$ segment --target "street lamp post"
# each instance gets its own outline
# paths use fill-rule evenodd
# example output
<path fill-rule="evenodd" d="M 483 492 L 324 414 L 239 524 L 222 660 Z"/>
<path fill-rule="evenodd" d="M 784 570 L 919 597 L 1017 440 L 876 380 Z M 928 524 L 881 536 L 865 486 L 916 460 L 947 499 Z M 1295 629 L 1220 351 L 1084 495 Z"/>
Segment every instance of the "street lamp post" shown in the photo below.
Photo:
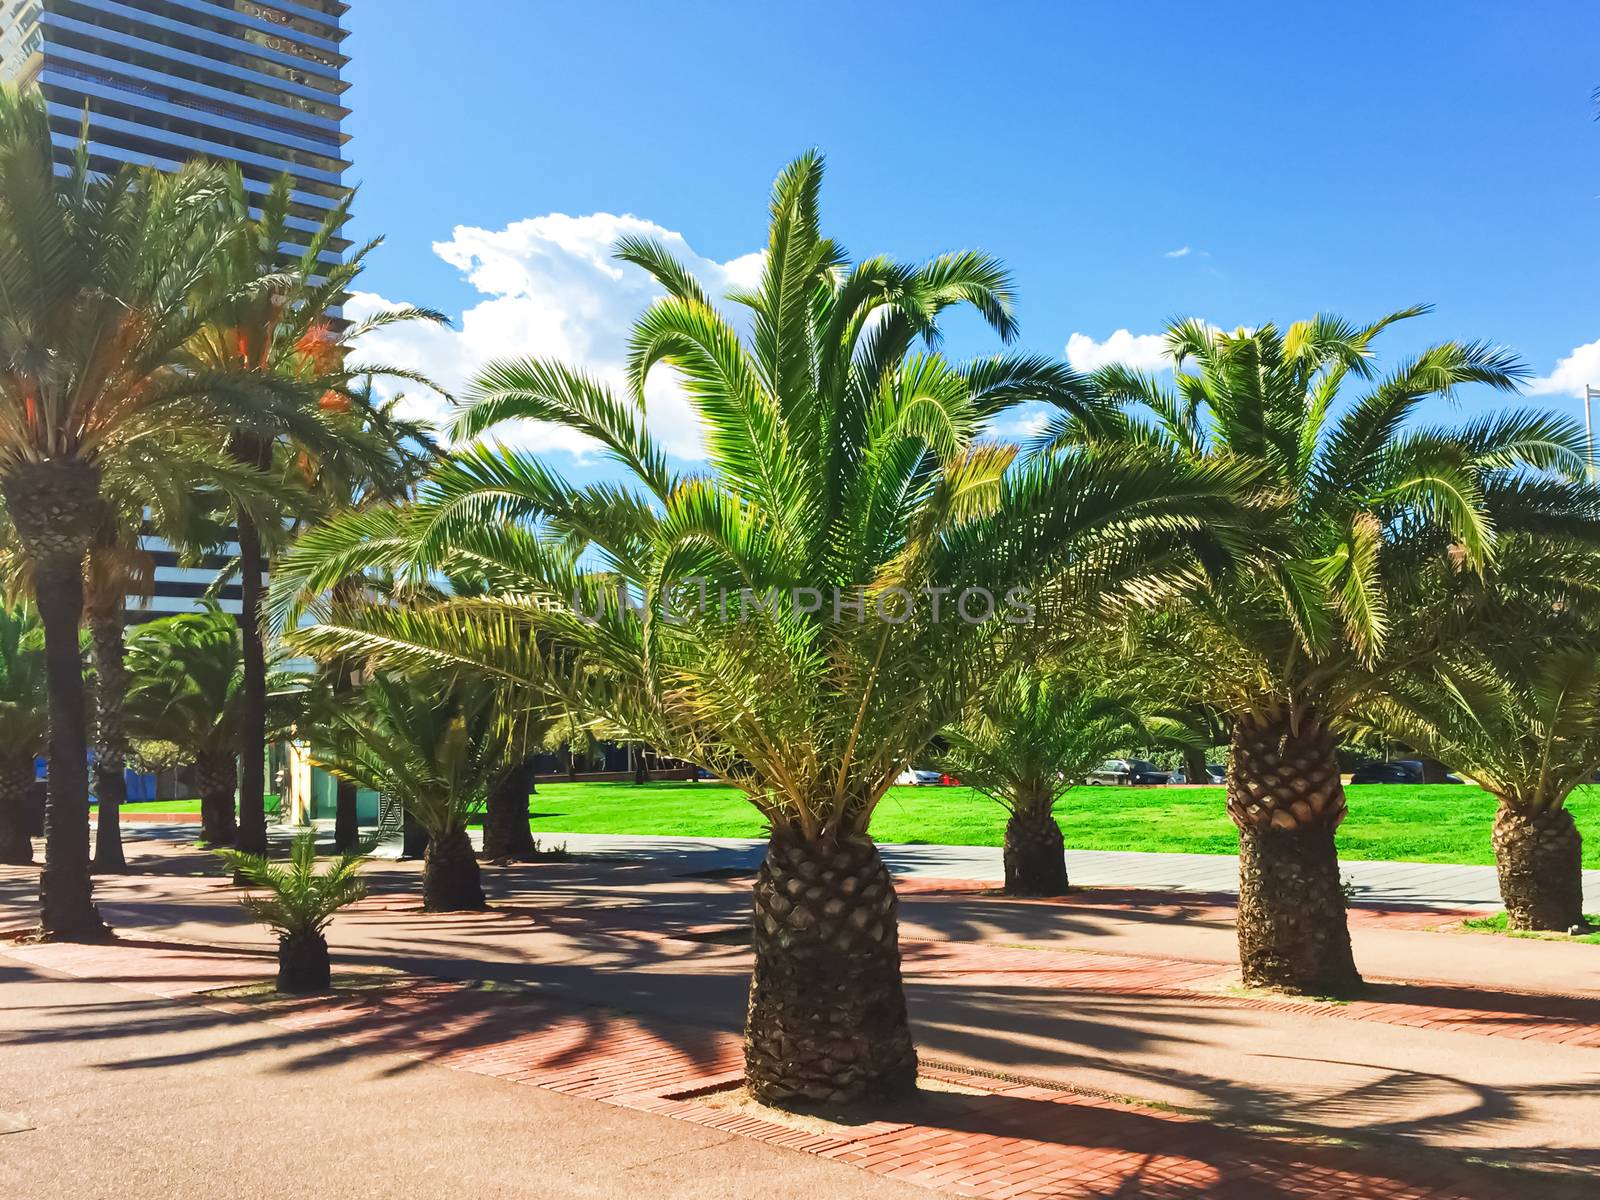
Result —
<path fill-rule="evenodd" d="M 1586 385 L 1584 398 L 1585 408 L 1586 449 L 1585 457 L 1586 471 L 1590 479 L 1594 478 L 1596 470 L 1594 443 L 1592 401 L 1600 390 L 1591 385 Z"/>

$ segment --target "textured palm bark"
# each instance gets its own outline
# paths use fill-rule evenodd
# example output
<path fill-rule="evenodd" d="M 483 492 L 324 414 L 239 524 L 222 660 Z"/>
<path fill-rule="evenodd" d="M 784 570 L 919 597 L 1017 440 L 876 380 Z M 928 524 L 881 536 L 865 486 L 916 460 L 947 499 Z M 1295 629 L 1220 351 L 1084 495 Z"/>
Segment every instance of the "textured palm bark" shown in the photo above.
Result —
<path fill-rule="evenodd" d="M 1006 893 L 1019 896 L 1062 896 L 1070 890 L 1064 854 L 1064 838 L 1048 802 L 1035 802 L 1015 809 L 1007 822 L 1003 843 L 1003 856 Z"/>
<path fill-rule="evenodd" d="M 195 763 L 196 784 L 200 794 L 202 824 L 201 841 L 214 846 L 228 846 L 236 844 L 238 830 L 235 815 L 235 797 L 238 773 L 236 759 L 230 754 L 201 756 Z"/>
<path fill-rule="evenodd" d="M 1586 925 L 1583 909 L 1582 839 L 1571 814 L 1565 807 L 1535 811 L 1503 802 L 1497 814 L 1492 837 L 1500 889 L 1511 930 L 1564 932 L 1576 925 Z"/>
<path fill-rule="evenodd" d="M 424 857 L 428 849 L 429 839 L 428 833 L 409 811 L 404 811 L 402 817 L 402 858 L 410 860 Z"/>
<path fill-rule="evenodd" d="M 753 915 L 754 970 L 748 1003 L 745 1052 L 747 1085 L 759 1101 L 785 1107 L 891 1099 L 915 1090 L 917 1058 L 908 1025 L 898 942 L 897 899 L 893 883 L 871 839 L 862 834 L 837 840 L 809 841 L 785 830 L 774 834 L 754 888 Z"/>
<path fill-rule="evenodd" d="M 1427 784 L 1442 784 L 1446 782 L 1449 772 L 1449 768 L 1439 760 L 1425 756 L 1420 759 L 1422 772 L 1422 783 Z"/>
<path fill-rule="evenodd" d="M 1351 952 L 1346 906 L 1335 845 L 1335 832 L 1347 811 L 1332 735 L 1315 712 L 1304 714 L 1296 725 L 1282 712 L 1265 717 L 1243 717 L 1234 727 L 1228 784 L 1228 811 L 1240 831 L 1240 890 L 1236 924 L 1244 985 L 1312 995 L 1349 995 L 1362 985 Z"/>
<path fill-rule="evenodd" d="M 530 759 L 517 764 L 508 770 L 490 790 L 487 800 L 484 823 L 484 856 L 492 860 L 499 860 L 530 857 L 536 849 L 529 822 L 528 803 L 531 790 L 534 762 Z"/>
<path fill-rule="evenodd" d="M 432 912 L 483 910 L 488 907 L 481 885 L 480 870 L 467 833 L 462 829 L 441 839 L 430 838 L 424 856 L 422 876 L 424 910 Z"/>
<path fill-rule="evenodd" d="M 78 638 L 83 596 L 81 559 L 57 556 L 36 564 L 36 588 L 45 635 L 50 714 L 50 746 L 44 830 L 46 849 L 41 881 L 41 935 L 54 940 L 100 940 L 107 932 L 93 901 L 90 868 L 86 699 Z"/>
<path fill-rule="evenodd" d="M 84 607 L 83 568 L 88 549 L 104 510 L 99 469 L 76 460 L 55 459 L 12 464 L 3 476 L 4 499 L 19 541 L 34 565 L 36 598 L 44 630 L 50 730 L 49 770 L 45 819 L 46 862 L 40 878 L 41 936 L 59 940 L 99 940 L 108 934 L 93 903 L 88 834 L 87 711 L 79 637 Z"/>
<path fill-rule="evenodd" d="M 284 993 L 303 994 L 325 991 L 331 986 L 331 966 L 327 942 L 321 934 L 303 933 L 298 935 L 280 937 L 278 952 L 277 990 Z"/>
<path fill-rule="evenodd" d="M 97 830 L 93 866 L 101 873 L 122 872 L 127 868 L 120 828 L 120 809 L 127 799 L 125 771 L 130 754 L 124 719 L 124 703 L 128 688 L 122 610 L 119 602 L 113 610 L 92 613 L 90 620 L 92 652 L 95 672 Z"/>
<path fill-rule="evenodd" d="M 358 789 L 356 785 L 339 778 L 336 782 L 334 840 L 336 849 L 343 853 L 357 850 L 360 839 L 358 808 Z"/>
<path fill-rule="evenodd" d="M 29 835 L 27 806 L 30 800 L 35 776 L 35 760 L 30 755 L 0 761 L 0 864 L 15 865 L 31 865 L 33 861 L 32 841 Z"/>
<path fill-rule="evenodd" d="M 238 754 L 239 758 L 238 789 L 239 798 L 238 847 L 243 851 L 264 856 L 268 848 L 265 811 L 266 708 L 267 696 L 265 653 L 261 622 L 262 578 L 264 566 L 259 529 L 251 519 L 241 513 L 238 525 L 241 578 L 242 678 Z"/>

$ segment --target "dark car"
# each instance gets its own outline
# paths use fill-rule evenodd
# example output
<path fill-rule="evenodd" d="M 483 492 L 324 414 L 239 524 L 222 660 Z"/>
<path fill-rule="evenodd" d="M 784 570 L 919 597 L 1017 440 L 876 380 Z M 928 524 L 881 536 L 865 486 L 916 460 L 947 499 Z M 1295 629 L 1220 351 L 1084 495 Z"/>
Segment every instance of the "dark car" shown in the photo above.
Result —
<path fill-rule="evenodd" d="M 1351 776 L 1351 784 L 1420 784 L 1424 782 L 1424 767 L 1420 760 L 1394 760 L 1387 762 L 1376 762 L 1368 763 L 1356 769 Z M 1444 777 L 1444 783 L 1459 784 L 1464 782 L 1459 776 L 1449 774 Z"/>
<path fill-rule="evenodd" d="M 1149 761 L 1143 760 L 1117 758 L 1105 760 L 1098 768 L 1087 775 L 1086 782 L 1093 785 L 1147 786 L 1168 783 L 1168 774 Z"/>

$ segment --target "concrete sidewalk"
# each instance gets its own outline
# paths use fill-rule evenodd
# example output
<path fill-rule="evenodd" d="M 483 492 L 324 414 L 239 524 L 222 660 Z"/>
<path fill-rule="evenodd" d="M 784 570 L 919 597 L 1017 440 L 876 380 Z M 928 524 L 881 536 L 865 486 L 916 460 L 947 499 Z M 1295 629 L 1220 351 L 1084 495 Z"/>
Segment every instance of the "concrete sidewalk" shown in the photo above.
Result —
<path fill-rule="evenodd" d="M 1354 900 L 1372 904 L 1400 904 L 1455 908 L 1498 908 L 1501 904 L 1495 868 L 1488 866 L 1345 860 L 1340 864 Z M 1075 885 L 1214 894 L 1237 893 L 1237 858 L 1233 855 L 1066 850 L 1068 874 Z M 767 844 L 761 839 L 588 834 L 538 828 L 534 835 L 545 848 L 564 847 L 571 853 L 588 857 L 647 861 L 677 874 L 756 869 Z M 1005 875 L 999 847 L 880 843 L 880 850 L 889 867 L 902 876 L 1002 883 Z M 185 840 L 193 837 L 193 826 L 151 824 L 129 831 L 129 836 Z M 1600 869 L 1583 872 L 1586 912 L 1600 913 Z M 400 847 L 396 841 L 379 845 L 375 857 L 397 858 Z M 273 837 L 286 841 L 295 833 L 293 827 L 277 826 Z M 319 833 L 331 833 L 332 821 L 318 821 Z M 481 848 L 481 830 L 472 830 L 474 845 Z"/>
<path fill-rule="evenodd" d="M 1494 867 L 1371 861 L 1344 861 L 1341 866 L 1358 901 L 1452 907 L 1499 907 L 1500 899 Z M 1070 877 L 1078 885 L 1233 894 L 1238 888 L 1236 856 L 1070 850 L 1065 853 Z M 581 834 L 539 829 L 536 834 L 546 846 L 564 844 L 570 852 L 587 856 L 646 859 L 682 871 L 707 871 L 758 866 L 766 844 L 758 839 L 732 839 Z M 1005 876 L 999 847 L 885 844 L 879 846 L 885 861 L 897 874 L 1001 883 Z M 1600 912 L 1600 869 L 1584 872 L 1587 911 Z"/>
<path fill-rule="evenodd" d="M 627 1195 L 671 1200 L 809 1200 L 820 1195 L 850 1200 L 918 1200 L 938 1193 L 730 1132 L 461 1071 L 441 1070 L 389 1049 L 339 1044 L 202 1007 L 30 966 L 0 954 L 0 1195 L 39 1200 L 269 1200 L 292 1194 L 322 1200 L 600 1200 Z"/>

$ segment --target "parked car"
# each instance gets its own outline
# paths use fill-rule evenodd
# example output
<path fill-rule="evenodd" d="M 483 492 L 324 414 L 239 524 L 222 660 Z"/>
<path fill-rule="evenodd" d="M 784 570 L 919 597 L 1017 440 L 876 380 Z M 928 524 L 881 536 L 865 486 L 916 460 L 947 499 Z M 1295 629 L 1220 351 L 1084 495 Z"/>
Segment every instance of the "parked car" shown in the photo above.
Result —
<path fill-rule="evenodd" d="M 1226 768 L 1223 764 L 1208 763 L 1206 767 L 1207 779 L 1203 781 L 1215 785 L 1226 784 Z M 1180 767 L 1169 775 L 1168 782 L 1174 784 L 1180 784 L 1189 782 L 1185 770 Z"/>
<path fill-rule="evenodd" d="M 1086 783 L 1096 785 L 1146 786 L 1168 783 L 1169 774 L 1146 760 L 1116 758 L 1104 760 L 1097 769 L 1087 774 Z"/>
<path fill-rule="evenodd" d="M 1424 770 L 1421 760 L 1395 760 L 1387 762 L 1371 762 L 1358 767 L 1351 775 L 1351 784 L 1420 784 L 1424 782 Z M 1447 774 L 1442 782 L 1453 784 L 1463 784 L 1463 780 L 1455 774 Z"/>
<path fill-rule="evenodd" d="M 939 786 L 943 784 L 946 778 L 940 771 L 923 769 L 908 769 L 896 777 L 895 784 L 903 786 Z"/>

